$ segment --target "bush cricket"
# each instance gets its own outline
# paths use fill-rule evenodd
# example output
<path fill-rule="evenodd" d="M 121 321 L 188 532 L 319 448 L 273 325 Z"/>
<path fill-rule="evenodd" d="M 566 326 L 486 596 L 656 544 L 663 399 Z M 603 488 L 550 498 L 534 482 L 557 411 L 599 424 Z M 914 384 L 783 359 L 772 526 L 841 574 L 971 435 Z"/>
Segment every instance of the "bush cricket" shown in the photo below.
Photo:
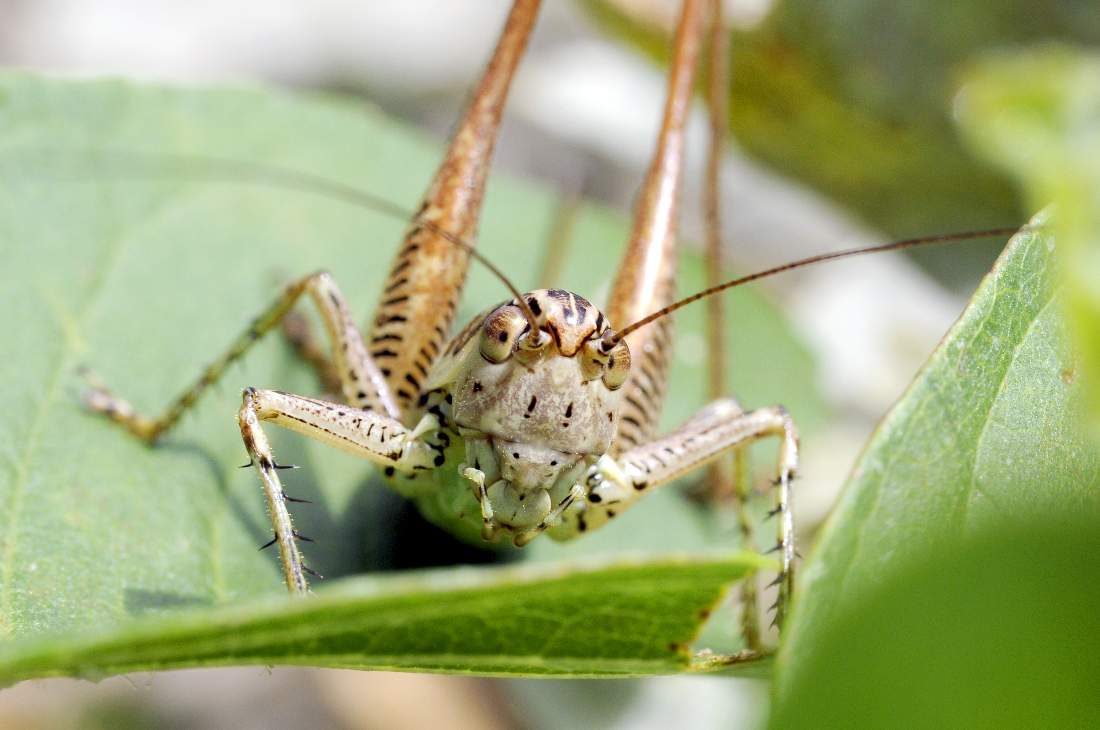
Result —
<path fill-rule="evenodd" d="M 725 49 L 718 1 L 684 0 L 676 33 L 663 120 L 652 161 L 636 203 L 632 231 L 606 305 L 600 309 L 580 294 L 552 288 L 521 293 L 475 249 L 478 220 L 496 136 L 510 86 L 538 14 L 539 0 L 515 0 L 492 56 L 390 268 L 371 326 L 361 333 L 332 274 L 319 272 L 294 280 L 200 376 L 159 415 L 147 418 L 95 380 L 83 402 L 151 444 L 163 436 L 232 363 L 268 332 L 281 327 L 343 400 L 324 400 L 251 386 L 244 391 L 238 419 L 249 462 L 261 479 L 286 584 L 291 594 L 308 594 L 310 569 L 302 558 L 289 506 L 278 472 L 289 467 L 277 463 L 263 427 L 276 424 L 360 456 L 379 466 L 395 490 L 415 502 L 426 517 L 468 540 L 510 540 L 519 547 L 545 533 L 564 541 L 603 527 L 651 491 L 760 439 L 776 437 L 780 444 L 774 482 L 779 568 L 774 620 L 781 627 L 793 593 L 795 550 L 790 485 L 798 466 L 798 432 L 788 412 L 780 405 L 746 411 L 712 379 L 712 402 L 672 432 L 658 436 L 656 429 L 667 386 L 674 310 L 708 296 L 711 304 L 711 372 L 722 373 L 719 291 L 801 265 L 860 253 L 869 249 L 821 255 L 724 283 L 715 264 L 707 290 L 674 302 L 677 218 L 683 168 L 685 119 L 693 96 L 696 66 L 709 45 L 711 145 L 707 175 L 708 253 L 718 259 L 718 165 L 724 145 Z M 484 311 L 452 335 L 452 326 L 471 257 L 489 266 L 511 291 L 511 298 Z M 329 355 L 292 309 L 305 294 L 314 302 L 332 345 Z M 746 580 L 742 628 L 747 648 L 761 650 L 754 586 Z M 710 477 L 712 494 L 737 493 L 743 531 L 751 532 L 741 488 L 731 485 L 733 471 L 715 468 Z M 1011 233 L 1013 228 L 902 241 L 870 250 L 892 250 L 941 241 Z M 324 190 L 324 183 L 288 174 L 283 181 Z M 331 189 L 332 194 L 359 200 L 358 193 Z"/>

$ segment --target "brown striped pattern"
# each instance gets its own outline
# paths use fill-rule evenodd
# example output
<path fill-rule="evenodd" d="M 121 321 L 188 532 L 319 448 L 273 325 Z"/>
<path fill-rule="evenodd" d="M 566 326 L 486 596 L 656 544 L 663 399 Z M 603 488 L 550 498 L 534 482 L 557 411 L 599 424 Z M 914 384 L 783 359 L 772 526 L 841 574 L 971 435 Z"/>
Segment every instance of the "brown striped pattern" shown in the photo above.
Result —
<path fill-rule="evenodd" d="M 685 0 L 676 37 L 663 121 L 656 151 L 638 200 L 631 237 L 611 293 L 607 314 L 613 326 L 621 329 L 670 303 L 674 296 L 677 210 L 684 151 L 684 128 L 692 96 L 694 74 L 701 40 L 701 14 L 699 0 Z M 624 386 L 622 419 L 612 450 L 613 456 L 650 439 L 658 422 L 665 394 L 671 342 L 671 320 L 666 317 L 627 336 L 633 363 L 631 372 Z"/>
<path fill-rule="evenodd" d="M 389 384 L 403 416 L 408 417 L 433 364 L 441 352 L 451 326 L 465 280 L 470 255 L 443 238 L 417 224 L 424 220 L 473 244 L 494 144 L 509 86 L 537 16 L 539 0 L 516 0 L 490 62 L 454 135 L 444 159 L 392 265 L 378 305 L 369 340 L 370 353 Z"/>
<path fill-rule="evenodd" d="M 632 355 L 631 371 L 625 384 L 621 406 L 619 427 L 613 447 L 613 456 L 652 440 L 667 390 L 668 374 L 672 351 L 673 321 L 670 316 L 653 323 L 650 327 L 634 334 L 645 336 L 644 353 L 639 357 L 636 342 L 632 335 L 628 340 Z"/>

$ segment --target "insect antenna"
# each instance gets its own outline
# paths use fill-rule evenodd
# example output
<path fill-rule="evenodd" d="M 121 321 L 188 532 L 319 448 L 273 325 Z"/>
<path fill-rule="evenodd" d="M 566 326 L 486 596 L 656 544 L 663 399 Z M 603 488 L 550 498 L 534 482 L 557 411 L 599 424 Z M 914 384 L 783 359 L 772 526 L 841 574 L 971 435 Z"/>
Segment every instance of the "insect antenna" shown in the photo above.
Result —
<path fill-rule="evenodd" d="M 865 254 L 895 251 L 923 246 L 1011 235 L 1026 229 L 1018 227 L 1001 227 L 990 229 L 942 234 L 913 238 L 872 246 L 848 249 L 820 254 L 786 263 L 727 281 L 710 287 L 668 305 L 640 319 L 613 333 L 609 331 L 605 347 L 611 347 L 633 332 L 685 306 L 732 288 L 782 273 L 814 264 Z"/>
<path fill-rule="evenodd" d="M 411 225 L 426 229 L 463 250 L 501 281 L 513 297 L 530 325 L 532 333 L 540 329 L 536 316 L 516 286 L 490 259 L 477 251 L 474 245 L 461 236 L 450 232 L 403 206 L 384 197 L 342 182 L 311 173 L 275 165 L 207 156 L 183 156 L 151 154 L 128 150 L 111 150 L 106 152 L 107 159 L 113 163 L 126 165 L 122 172 L 127 179 L 173 179 L 186 178 L 219 182 L 241 182 L 280 188 L 324 196 L 381 213 L 386 216 L 406 221 L 411 220 Z M 172 165 L 170 171 L 165 170 L 166 165 Z"/>

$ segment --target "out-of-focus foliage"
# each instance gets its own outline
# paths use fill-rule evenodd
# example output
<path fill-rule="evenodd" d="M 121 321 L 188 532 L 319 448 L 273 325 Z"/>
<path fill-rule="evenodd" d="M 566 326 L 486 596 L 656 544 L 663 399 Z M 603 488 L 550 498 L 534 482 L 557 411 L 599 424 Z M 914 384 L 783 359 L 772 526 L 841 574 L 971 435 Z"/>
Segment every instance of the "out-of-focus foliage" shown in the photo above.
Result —
<path fill-rule="evenodd" d="M 1100 55 L 1076 52 L 1064 47 L 1052 47 L 1025 54 L 995 56 L 972 68 L 961 94 L 959 108 L 963 126 L 975 146 L 1018 178 L 1033 206 L 1053 204 L 1053 222 L 1057 235 L 1059 258 L 1066 287 L 1066 310 L 1070 315 L 1080 361 L 1071 372 L 1084 378 L 1096 429 L 1100 435 Z"/>
<path fill-rule="evenodd" d="M 952 122 L 952 99 L 963 64 L 986 50 L 1053 39 L 1100 43 L 1100 15 L 1090 0 L 1057 0 L 1039 4 L 1026 0 L 992 3 L 974 0 L 898 3 L 885 0 L 851 0 L 844 2 L 800 2 L 780 0 L 760 26 L 733 34 L 729 122 L 739 144 L 750 154 L 785 173 L 811 185 L 894 237 L 1013 224 L 1023 217 L 1008 179 L 976 158 L 960 140 Z M 604 25 L 666 63 L 669 41 L 665 32 L 620 11 L 618 2 L 587 0 L 586 4 Z M 960 263 L 960 250 L 922 252 L 921 258 L 949 280 L 967 282 L 980 271 Z"/>
<path fill-rule="evenodd" d="M 877 599 L 856 652 L 877 643 L 884 657 L 897 648 L 902 678 L 922 672 L 951 677 L 968 665 L 962 663 L 947 671 L 904 665 L 908 651 L 931 639 L 929 631 L 906 633 L 906 628 L 872 633 L 896 607 L 925 607 L 936 613 L 930 627 L 954 613 L 991 623 L 996 636 L 1011 637 L 1016 630 L 1003 628 L 1032 620 L 1035 614 L 1007 600 L 997 605 L 997 581 L 1012 581 L 1016 569 L 1038 576 L 1026 591 L 1047 591 L 1041 585 L 1047 551 L 1030 557 L 1023 551 L 1003 565 L 991 557 L 984 563 L 952 565 L 952 558 L 976 534 L 994 533 L 993 544 L 1003 547 L 1006 534 L 1049 517 L 1070 514 L 1083 521 L 1100 519 L 1100 457 L 1082 425 L 1082 380 L 1076 378 L 1052 264 L 1056 230 L 1045 216 L 1036 216 L 1029 230 L 1016 236 L 926 367 L 874 434 L 804 568 L 800 594 L 781 650 L 776 683 L 782 718 L 794 717 L 808 687 L 819 681 L 821 652 L 836 649 L 837 636 L 849 637 L 867 602 Z M 932 560 L 931 577 L 939 566 L 965 574 L 985 567 L 995 579 L 947 583 L 910 606 L 908 587 L 878 596 L 885 582 L 925 579 L 904 567 Z M 1051 592 L 1081 578 L 1080 569 L 1096 560 L 1071 552 L 1073 570 L 1052 580 Z M 938 639 L 944 658 L 957 655 L 952 632 Z M 976 659 L 962 642 L 957 653 L 964 661 L 993 661 L 991 653 Z M 1001 675 L 1033 672 L 1031 663 L 1001 667 Z M 844 677 L 847 657 L 836 657 L 830 676 Z M 1060 592 L 1034 600 L 1057 604 Z M 1077 628 L 1068 628 L 1067 641 L 1078 641 Z M 844 700 L 836 693 L 834 712 L 841 712 Z M 880 677 L 881 686 L 891 688 L 894 678 Z M 851 662 L 872 661 L 859 654 Z M 852 678 L 860 689 L 866 680 Z"/>
<path fill-rule="evenodd" d="M 1035 517 L 1035 524 L 983 529 L 971 536 L 948 539 L 928 549 L 908 552 L 905 561 L 889 560 L 890 570 L 828 622 L 818 625 L 812 645 L 788 668 L 782 694 L 773 711 L 771 727 L 789 729 L 806 728 L 1089 728 L 1100 722 L 1100 617 L 1100 582 L 1089 578 L 1100 559 L 1100 539 L 1094 522 L 1058 518 L 1056 513 Z"/>

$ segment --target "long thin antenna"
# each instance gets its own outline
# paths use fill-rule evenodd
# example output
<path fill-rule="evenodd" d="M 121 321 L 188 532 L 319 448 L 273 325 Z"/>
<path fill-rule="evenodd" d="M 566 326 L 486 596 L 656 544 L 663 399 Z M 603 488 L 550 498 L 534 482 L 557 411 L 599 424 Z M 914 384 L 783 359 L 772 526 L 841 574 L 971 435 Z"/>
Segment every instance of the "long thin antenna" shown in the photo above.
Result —
<path fill-rule="evenodd" d="M 894 251 L 928 245 L 967 240 L 1012 235 L 1024 229 L 1017 227 L 1003 227 L 976 231 L 951 233 L 907 239 L 874 246 L 849 249 L 821 254 L 790 262 L 741 277 L 710 287 L 666 306 L 619 330 L 609 338 L 611 344 L 617 343 L 633 332 L 687 305 L 731 288 L 795 269 L 814 264 L 863 254 Z"/>
<path fill-rule="evenodd" d="M 123 171 L 133 178 L 144 175 L 146 179 L 177 179 L 186 175 L 194 179 L 205 179 L 217 182 L 247 182 L 326 196 L 369 209 L 399 220 L 409 220 L 413 213 L 399 204 L 351 185 L 310 173 L 272 165 L 216 157 L 149 154 L 134 150 L 106 150 L 110 162 L 133 163 L 135 168 Z M 414 216 L 410 225 L 421 227 L 432 232 L 468 253 L 503 283 L 516 300 L 534 332 L 538 330 L 537 318 L 522 295 L 505 274 L 490 260 L 464 239 L 419 216 Z M 168 176 L 157 172 L 167 164 L 177 165 Z"/>

